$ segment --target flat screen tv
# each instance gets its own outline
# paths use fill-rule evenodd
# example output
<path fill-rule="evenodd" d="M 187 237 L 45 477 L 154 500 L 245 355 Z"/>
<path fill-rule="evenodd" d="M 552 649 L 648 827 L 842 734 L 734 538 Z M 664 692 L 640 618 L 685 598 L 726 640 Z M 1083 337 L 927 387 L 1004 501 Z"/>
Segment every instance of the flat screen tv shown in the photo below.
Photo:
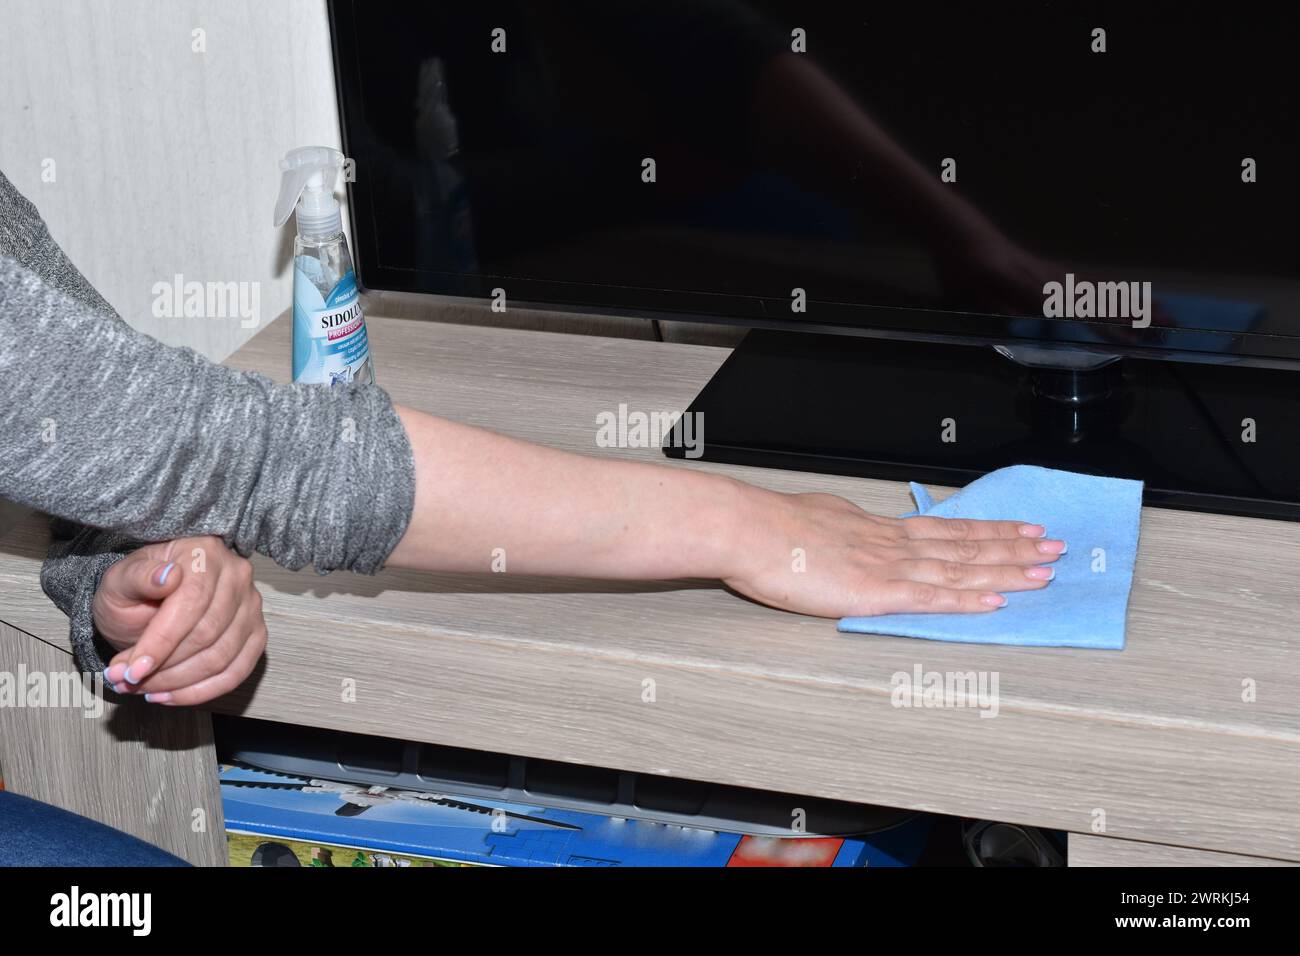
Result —
<path fill-rule="evenodd" d="M 960 485 L 1000 465 L 1027 463 L 1144 479 L 1150 504 L 1300 519 L 1300 154 L 1293 36 L 1286 13 L 1223 4 L 1071 2 L 878 4 L 840 0 L 427 0 L 421 3 L 331 0 L 331 21 L 345 150 L 357 165 L 349 192 L 360 279 L 365 288 L 480 298 L 558 309 L 741 325 L 750 332 L 689 409 L 706 417 L 705 459 Z"/>

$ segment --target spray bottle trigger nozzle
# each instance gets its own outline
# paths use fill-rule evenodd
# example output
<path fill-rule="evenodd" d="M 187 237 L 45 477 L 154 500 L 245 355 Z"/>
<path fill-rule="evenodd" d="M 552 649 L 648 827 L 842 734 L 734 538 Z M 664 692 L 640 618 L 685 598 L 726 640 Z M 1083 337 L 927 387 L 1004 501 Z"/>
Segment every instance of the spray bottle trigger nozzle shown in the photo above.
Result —
<path fill-rule="evenodd" d="M 338 172 L 344 165 L 344 156 L 339 150 L 328 147 L 303 147 L 289 151 L 279 165 L 282 172 L 281 184 L 274 214 L 274 225 L 278 227 L 284 224 L 297 206 L 305 190 L 325 194 L 318 197 L 317 206 L 337 205 L 332 193 L 337 182 Z"/>

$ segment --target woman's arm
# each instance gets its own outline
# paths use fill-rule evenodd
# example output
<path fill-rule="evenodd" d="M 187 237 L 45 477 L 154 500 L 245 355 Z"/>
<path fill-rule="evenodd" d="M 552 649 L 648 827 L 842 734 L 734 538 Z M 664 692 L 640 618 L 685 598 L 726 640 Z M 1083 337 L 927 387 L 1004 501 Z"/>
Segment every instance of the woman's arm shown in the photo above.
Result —
<path fill-rule="evenodd" d="M 898 610 L 989 610 L 1003 603 L 998 592 L 1042 586 L 1048 571 L 1025 570 L 1059 555 L 1061 543 L 1031 540 L 1043 529 L 1008 523 L 876 518 L 833 496 L 786 496 L 686 469 L 587 458 L 543 448 L 403 409 L 398 415 L 381 388 L 276 385 L 264 377 L 215 365 L 186 349 L 174 349 L 95 314 L 8 260 L 0 260 L 0 381 L 7 392 L 0 446 L 0 494 L 58 515 L 152 540 L 213 533 L 244 555 L 258 550 L 290 568 L 376 570 L 385 562 L 426 569 L 485 568 L 499 547 L 512 571 L 612 577 L 717 576 L 751 597 L 798 611 L 832 616 Z"/>
<path fill-rule="evenodd" d="M 126 536 L 55 519 L 51 520 L 51 544 L 41 571 L 41 582 L 46 595 L 69 617 L 71 646 L 78 664 L 83 671 L 98 672 L 104 668 L 105 659 L 100 655 L 112 649 L 96 633 L 92 605 L 102 576 L 115 564 L 141 544 Z M 121 321 L 112 308 L 84 277 L 55 242 L 35 207 L 0 173 L 0 256 L 8 256 L 48 284 L 102 315 Z"/>
<path fill-rule="evenodd" d="M 717 475 L 675 467 L 589 458 L 531 444 L 398 407 L 413 449 L 417 479 L 411 524 L 388 560 L 393 565 L 423 569 L 486 571 L 496 567 L 513 573 L 573 575 L 615 579 L 718 578 L 755 600 L 799 612 L 832 617 L 907 611 L 990 612 L 1005 603 L 999 592 L 1042 588 L 1052 575 L 1044 565 L 1056 560 L 1065 544 L 1043 538 L 1044 528 L 1015 522 L 982 522 L 928 518 L 893 519 L 871 515 L 835 495 L 783 495 Z"/>
<path fill-rule="evenodd" d="M 378 570 L 407 527 L 414 487 L 410 445 L 385 392 L 375 387 L 324 388 L 276 384 L 262 376 L 218 366 L 190 350 L 170 348 L 52 288 L 8 258 L 0 263 L 0 495 L 54 515 L 150 541 L 214 534 L 244 557 L 256 550 L 291 568 Z"/>
<path fill-rule="evenodd" d="M 260 655 L 266 636 L 260 597 L 252 580 L 251 565 L 214 538 L 184 538 L 150 545 L 112 531 L 78 525 L 55 518 L 51 520 L 52 543 L 40 573 L 45 594 L 69 617 L 70 639 L 76 661 L 83 671 L 102 672 L 118 693 L 140 692 L 156 703 L 199 704 L 226 692 L 243 681 Z M 114 324 L 123 321 L 75 267 L 53 239 L 35 207 L 0 172 L 0 255 L 8 256 L 45 282 Z M 137 647 L 148 629 L 149 640 Z"/>

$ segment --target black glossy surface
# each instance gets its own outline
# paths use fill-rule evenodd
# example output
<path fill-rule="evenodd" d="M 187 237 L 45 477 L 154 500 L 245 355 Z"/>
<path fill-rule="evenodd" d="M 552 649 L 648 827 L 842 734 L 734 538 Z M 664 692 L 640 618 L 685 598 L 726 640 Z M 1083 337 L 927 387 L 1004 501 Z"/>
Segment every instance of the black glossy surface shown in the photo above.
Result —
<path fill-rule="evenodd" d="M 333 0 L 333 27 L 347 152 L 358 162 L 351 194 L 362 281 L 370 287 L 482 296 L 503 287 L 511 302 L 671 315 L 744 324 L 1088 344 L 1126 351 L 1160 348 L 1198 355 L 1300 360 L 1300 253 L 1295 234 L 1300 186 L 1293 29 L 1283 9 L 1162 2 L 1128 3 L 868 4 L 846 0 L 594 0 L 395 3 Z M 1043 284 L 1069 273 L 1097 281 L 1150 282 L 1157 300 L 1192 295 L 1200 304 L 1168 305 L 1147 330 L 1111 322 L 1043 318 Z M 448 113 L 434 107 L 434 61 L 445 81 Z M 957 182 L 938 183 L 944 158 L 957 160 Z M 794 28 L 806 30 L 807 54 L 789 52 Z M 790 311 L 794 287 L 807 290 L 807 312 Z M 1106 53 L 1091 52 L 1093 27 L 1106 29 Z M 506 53 L 491 52 L 491 30 L 506 30 Z M 1245 156 L 1257 162 L 1257 182 L 1241 181 Z M 641 181 L 645 157 L 657 161 L 657 182 Z M 449 157 L 449 116 L 458 128 L 459 151 Z"/>
<path fill-rule="evenodd" d="M 1098 385 L 1083 403 L 1045 397 L 1042 375 L 1011 362 L 990 348 L 754 331 L 728 359 L 688 411 L 702 414 L 704 460 L 960 486 L 991 470 L 1016 463 L 1144 480 L 1147 504 L 1300 520 L 1300 373 L 1285 370 L 1127 359 L 1091 374 Z M 668 455 L 680 456 L 681 448 L 665 447 Z"/>

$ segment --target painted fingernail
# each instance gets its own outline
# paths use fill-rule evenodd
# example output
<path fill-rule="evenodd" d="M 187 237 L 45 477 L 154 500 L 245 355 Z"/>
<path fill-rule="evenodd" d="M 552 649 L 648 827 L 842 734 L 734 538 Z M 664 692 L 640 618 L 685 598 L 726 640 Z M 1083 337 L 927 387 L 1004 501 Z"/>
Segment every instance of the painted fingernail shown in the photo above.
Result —
<path fill-rule="evenodd" d="M 138 684 L 146 677 L 153 667 L 154 662 L 151 657 L 146 656 L 138 659 L 132 662 L 127 669 L 124 675 L 126 681 L 131 684 Z"/>
<path fill-rule="evenodd" d="M 106 681 L 111 684 L 118 684 L 122 681 L 126 667 L 124 664 L 118 663 L 106 668 L 104 673 Z"/>
<path fill-rule="evenodd" d="M 111 684 L 113 691 L 120 695 L 125 693 L 124 686 L 118 683 Z"/>
<path fill-rule="evenodd" d="M 172 694 L 169 692 L 156 692 L 154 693 L 148 693 L 144 695 L 147 702 L 154 703 L 169 703 L 172 699 Z"/>
<path fill-rule="evenodd" d="M 1066 542 L 1061 540 L 1048 540 L 1041 541 L 1035 546 L 1040 553 L 1058 555 L 1066 553 L 1068 546 Z"/>
<path fill-rule="evenodd" d="M 981 597 L 980 600 L 984 605 L 992 607 L 1002 607 L 1007 603 L 1007 599 L 1002 594 L 988 594 Z"/>
<path fill-rule="evenodd" d="M 1043 526 L 1035 524 L 1022 524 L 1018 530 L 1020 535 L 1024 537 L 1033 538 L 1041 538 L 1045 536 L 1047 529 Z"/>
<path fill-rule="evenodd" d="M 1056 571 L 1054 567 L 1031 567 L 1024 569 L 1024 573 L 1027 578 L 1034 580 L 1041 580 L 1050 581 L 1054 579 Z"/>
<path fill-rule="evenodd" d="M 175 566 L 175 562 L 170 562 L 159 570 L 156 574 L 156 583 L 160 586 L 164 585 L 171 571 Z"/>

